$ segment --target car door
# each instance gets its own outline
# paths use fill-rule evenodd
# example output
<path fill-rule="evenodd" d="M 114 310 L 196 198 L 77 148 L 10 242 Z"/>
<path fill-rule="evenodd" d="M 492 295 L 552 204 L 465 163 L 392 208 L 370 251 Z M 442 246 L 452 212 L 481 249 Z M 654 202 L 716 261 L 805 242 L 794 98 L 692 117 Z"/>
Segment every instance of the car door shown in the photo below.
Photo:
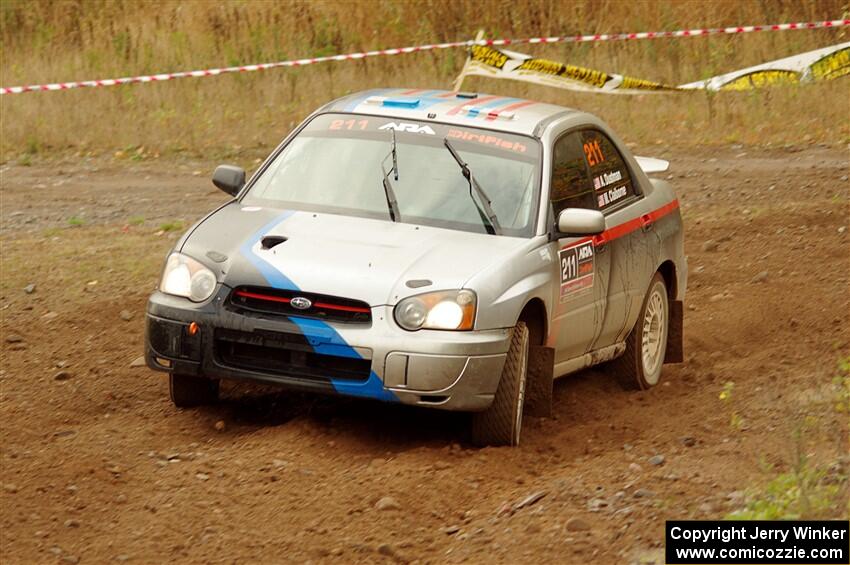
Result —
<path fill-rule="evenodd" d="M 593 348 L 598 349 L 622 341 L 630 328 L 626 326 L 632 309 L 639 308 L 649 280 L 647 271 L 652 268 L 650 238 L 652 226 L 644 209 L 646 202 L 623 156 L 609 136 L 595 128 L 581 130 L 582 145 L 588 167 L 597 205 L 606 217 L 606 232 L 597 239 L 597 252 L 601 254 L 601 249 L 606 249 L 609 257 L 610 274 L 605 308 L 600 330 Z"/>
<path fill-rule="evenodd" d="M 610 267 L 610 258 L 606 248 L 598 249 L 592 237 L 562 237 L 558 237 L 552 247 L 558 258 L 556 279 L 560 284 L 555 288 L 552 300 L 553 307 L 553 319 L 549 334 L 549 345 L 555 348 L 556 377 L 559 364 L 581 356 L 592 349 L 600 333 L 604 316 Z M 553 146 L 552 167 L 550 187 L 550 203 L 554 219 L 566 208 L 597 209 L 597 199 L 590 179 L 579 132 L 575 131 L 561 136 Z"/>

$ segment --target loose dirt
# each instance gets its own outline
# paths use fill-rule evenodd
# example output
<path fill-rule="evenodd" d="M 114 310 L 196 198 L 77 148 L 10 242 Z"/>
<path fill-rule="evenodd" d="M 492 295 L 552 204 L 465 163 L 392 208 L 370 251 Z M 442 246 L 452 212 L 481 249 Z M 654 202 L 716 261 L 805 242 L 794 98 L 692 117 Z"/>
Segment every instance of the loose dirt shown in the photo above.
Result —
<path fill-rule="evenodd" d="M 2 221 L 3 273 L 0 390 L 0 532 L 3 562 L 373 562 L 602 563 L 661 562 L 665 519 L 719 518 L 743 504 L 744 489 L 790 469 L 800 445 L 792 438 L 801 422 L 815 418 L 822 433 L 803 449 L 814 459 L 832 460 L 847 453 L 846 417 L 832 411 L 829 389 L 837 359 L 850 349 L 848 274 L 848 152 L 816 146 L 767 150 L 737 147 L 707 150 L 639 151 L 672 160 L 671 178 L 682 204 L 690 269 L 685 332 L 686 364 L 665 366 L 662 385 L 648 392 L 624 392 L 605 371 L 589 370 L 556 382 L 553 418 L 526 420 L 521 448 L 475 449 L 464 442 L 465 415 L 336 398 L 293 394 L 270 387 L 228 386 L 220 406 L 178 411 L 168 400 L 165 376 L 131 364 L 142 352 L 145 299 L 155 283 L 160 262 L 176 237 L 166 223 L 193 220 L 225 199 L 208 181 L 208 163 L 168 164 L 89 161 L 2 167 Z M 735 382 L 730 400 L 718 396 L 727 382 Z"/>

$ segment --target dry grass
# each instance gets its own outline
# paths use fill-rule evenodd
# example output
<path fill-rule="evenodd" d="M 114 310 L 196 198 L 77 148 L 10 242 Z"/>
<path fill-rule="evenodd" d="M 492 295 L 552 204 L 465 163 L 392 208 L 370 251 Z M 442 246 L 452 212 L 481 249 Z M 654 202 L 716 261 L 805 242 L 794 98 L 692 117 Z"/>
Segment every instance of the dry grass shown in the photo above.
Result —
<path fill-rule="evenodd" d="M 199 1 L 39 1 L 3 0 L 0 6 L 2 28 L 0 82 L 6 85 L 101 78 L 252 63 L 404 45 L 471 38 L 480 27 L 491 37 L 634 31 L 839 18 L 847 13 L 844 0 L 692 1 L 629 2 L 608 0 L 578 0 L 573 2 L 440 0 L 333 2 Z M 211 158 L 260 156 L 318 104 L 356 90 L 380 86 L 449 87 L 466 55 L 460 49 L 244 74 L 95 89 L 3 96 L 0 159 L 23 159 L 69 151 L 114 153 L 139 159 L 182 151 Z M 471 77 L 466 87 L 516 96 L 526 96 L 595 111 L 635 143 L 742 143 L 846 142 L 850 138 L 848 82 L 749 93 L 716 95 L 712 105 L 706 93 L 635 97 L 617 97 L 576 93 Z M 527 47 L 526 51 L 546 57 L 662 81 L 684 82 L 847 40 L 846 30 L 763 33 L 721 37 Z"/>

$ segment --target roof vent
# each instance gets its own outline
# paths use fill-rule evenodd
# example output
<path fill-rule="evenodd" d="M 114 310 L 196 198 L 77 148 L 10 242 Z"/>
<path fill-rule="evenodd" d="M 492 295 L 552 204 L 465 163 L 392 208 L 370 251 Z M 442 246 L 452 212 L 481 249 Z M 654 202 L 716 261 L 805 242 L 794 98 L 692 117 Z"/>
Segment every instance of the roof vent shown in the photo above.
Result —
<path fill-rule="evenodd" d="M 456 95 L 457 98 L 466 99 L 474 99 L 478 97 L 478 93 L 472 92 L 457 92 Z"/>
<path fill-rule="evenodd" d="M 392 107 L 413 108 L 417 107 L 420 103 L 420 99 L 416 98 L 390 98 L 383 100 L 382 105 L 386 107 Z"/>

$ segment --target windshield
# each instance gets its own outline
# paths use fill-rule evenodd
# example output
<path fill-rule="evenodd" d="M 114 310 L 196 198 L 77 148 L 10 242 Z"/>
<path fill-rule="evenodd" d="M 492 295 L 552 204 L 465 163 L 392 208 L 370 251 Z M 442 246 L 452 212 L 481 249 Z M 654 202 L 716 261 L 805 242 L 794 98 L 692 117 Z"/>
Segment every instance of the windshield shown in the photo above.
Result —
<path fill-rule="evenodd" d="M 325 114 L 316 117 L 278 154 L 253 184 L 242 203 L 386 219 L 391 219 L 383 183 L 384 171 L 382 164 L 392 149 L 392 129 L 396 138 L 397 169 L 392 174 L 392 186 L 402 222 L 427 225 L 487 234 L 487 224 L 483 221 L 475 199 L 470 196 L 470 184 L 443 142 L 447 137 L 463 159 L 490 200 L 504 235 L 528 237 L 532 235 L 539 191 L 540 148 L 537 141 L 529 137 L 464 127 L 383 117 L 343 114 Z"/>

